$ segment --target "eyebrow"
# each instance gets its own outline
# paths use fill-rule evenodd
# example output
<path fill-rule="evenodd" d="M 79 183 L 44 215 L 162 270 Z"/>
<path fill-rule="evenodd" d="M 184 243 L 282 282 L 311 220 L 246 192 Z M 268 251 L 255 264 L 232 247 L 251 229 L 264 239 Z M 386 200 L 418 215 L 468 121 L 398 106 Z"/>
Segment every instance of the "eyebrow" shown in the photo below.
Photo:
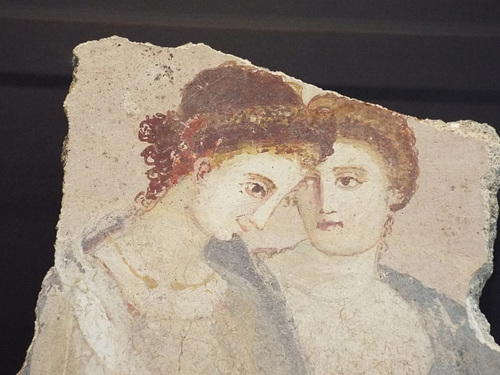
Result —
<path fill-rule="evenodd" d="M 247 173 L 244 175 L 253 179 L 259 180 L 265 183 L 268 187 L 272 189 L 276 189 L 276 186 L 274 182 L 270 179 L 264 176 L 257 173 Z"/>
<path fill-rule="evenodd" d="M 333 172 L 336 173 L 345 173 L 349 172 L 354 173 L 361 178 L 366 178 L 368 173 L 365 168 L 353 166 L 349 166 L 347 167 L 337 167 L 333 168 Z"/>

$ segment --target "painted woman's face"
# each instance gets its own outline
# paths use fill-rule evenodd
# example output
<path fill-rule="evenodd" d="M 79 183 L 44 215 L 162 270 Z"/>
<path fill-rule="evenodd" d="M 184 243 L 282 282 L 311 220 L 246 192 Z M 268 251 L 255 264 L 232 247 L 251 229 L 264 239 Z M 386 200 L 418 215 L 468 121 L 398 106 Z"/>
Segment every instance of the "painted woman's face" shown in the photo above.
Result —
<path fill-rule="evenodd" d="M 388 186 L 387 169 L 380 155 L 365 143 L 338 140 L 334 146 L 334 154 L 318 165 L 315 171 L 307 176 L 299 185 L 297 196 L 298 200 L 298 207 L 308 236 L 315 248 L 329 255 L 352 255 L 362 253 L 374 247 L 381 238 L 393 195 Z"/>
<path fill-rule="evenodd" d="M 262 229 L 278 204 L 295 187 L 305 174 L 298 161 L 294 161 L 270 152 L 256 154 L 239 154 L 230 159 L 225 161 L 218 167 L 205 174 L 197 172 L 198 193 L 191 207 L 196 220 L 204 231 L 222 240 L 230 240 L 233 234 L 237 234 L 243 237 L 246 232 Z"/>

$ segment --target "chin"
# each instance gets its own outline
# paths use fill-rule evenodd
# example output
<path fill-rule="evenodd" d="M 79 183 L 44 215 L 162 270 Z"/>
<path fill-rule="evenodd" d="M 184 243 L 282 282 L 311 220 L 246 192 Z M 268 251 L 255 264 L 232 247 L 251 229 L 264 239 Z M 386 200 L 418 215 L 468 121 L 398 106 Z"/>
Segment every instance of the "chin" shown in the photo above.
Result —
<path fill-rule="evenodd" d="M 214 234 L 214 238 L 215 237 L 220 240 L 224 241 L 228 241 L 232 239 L 233 238 L 233 234 L 228 232 L 224 232 L 226 233 L 218 233 Z"/>
<path fill-rule="evenodd" d="M 311 241 L 314 247 L 318 250 L 326 255 L 331 256 L 351 256 L 361 254 L 367 251 L 369 249 L 362 247 L 355 247 L 339 245 L 335 245 L 335 241 L 330 241 L 322 239 L 318 241 L 313 240 Z"/>
<path fill-rule="evenodd" d="M 350 249 L 342 249 L 336 248 L 338 249 L 331 249 L 325 250 L 319 249 L 321 252 L 328 256 L 354 256 L 363 253 L 363 251 L 357 251 Z"/>

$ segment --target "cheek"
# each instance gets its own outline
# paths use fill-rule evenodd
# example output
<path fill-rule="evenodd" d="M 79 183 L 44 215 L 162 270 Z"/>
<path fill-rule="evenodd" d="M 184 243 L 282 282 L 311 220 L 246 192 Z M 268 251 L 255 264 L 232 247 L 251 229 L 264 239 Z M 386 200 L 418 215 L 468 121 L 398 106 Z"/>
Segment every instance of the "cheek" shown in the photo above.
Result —
<path fill-rule="evenodd" d="M 317 214 L 319 211 L 313 202 L 301 200 L 299 199 L 297 203 L 297 209 L 299 216 L 302 221 L 305 228 L 310 230 L 315 228 L 318 220 Z"/>
<path fill-rule="evenodd" d="M 366 189 L 357 191 L 352 194 L 350 192 L 340 193 L 338 201 L 339 213 L 346 219 L 350 218 L 357 225 L 374 228 L 382 222 L 384 223 L 388 213 L 388 201 L 386 191 L 380 189 L 376 190 L 368 187 Z"/>
<path fill-rule="evenodd" d="M 297 191 L 297 207 L 299 211 L 302 216 L 308 216 L 312 215 L 320 210 L 322 203 L 319 195 L 315 191 L 314 186 L 305 187 L 301 188 Z"/>
<path fill-rule="evenodd" d="M 383 189 L 378 188 L 373 188 L 373 185 L 367 185 L 352 194 L 351 200 L 351 205 L 358 209 L 365 210 L 370 212 L 375 211 L 385 211 L 388 206 L 387 191 Z M 344 198 L 348 198 L 347 196 Z"/>
<path fill-rule="evenodd" d="M 245 195 L 239 185 L 237 186 L 219 186 L 210 189 L 206 188 L 200 191 L 198 196 L 199 204 L 208 214 L 215 217 L 220 216 L 226 216 L 236 211 L 237 208 L 245 205 Z"/>
<path fill-rule="evenodd" d="M 237 202 L 231 201 L 227 201 L 221 203 L 222 202 L 211 202 L 207 204 L 205 211 L 212 221 L 227 223 L 236 220 L 238 216 L 241 216 L 245 214 L 245 210 L 237 205 Z"/>
<path fill-rule="evenodd" d="M 383 231 L 383 228 L 389 212 L 387 199 L 384 197 L 375 196 L 372 200 L 363 200 L 362 202 L 358 202 L 357 207 L 358 207 L 358 213 L 356 219 L 356 224 L 360 227 L 364 227 L 366 231 L 370 231 L 378 235 Z M 363 211 L 359 211 L 360 209 Z"/>

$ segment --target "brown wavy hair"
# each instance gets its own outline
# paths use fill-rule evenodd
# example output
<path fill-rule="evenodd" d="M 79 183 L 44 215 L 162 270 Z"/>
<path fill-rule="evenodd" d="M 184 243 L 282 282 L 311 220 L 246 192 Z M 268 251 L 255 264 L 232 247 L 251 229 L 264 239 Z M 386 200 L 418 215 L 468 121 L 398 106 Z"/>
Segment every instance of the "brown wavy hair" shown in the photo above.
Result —
<path fill-rule="evenodd" d="M 390 189 L 396 190 L 400 197 L 399 201 L 390 207 L 392 211 L 400 210 L 411 200 L 417 188 L 417 179 L 419 174 L 418 157 L 418 152 L 415 146 L 416 140 L 413 132 L 408 125 L 405 117 L 378 106 L 347 98 L 331 93 L 327 93 L 312 98 L 308 105 L 310 116 L 317 122 L 320 118 L 325 126 L 335 129 L 336 139 L 347 139 L 361 141 L 368 144 L 382 156 L 388 166 L 389 172 Z"/>
<path fill-rule="evenodd" d="M 149 183 L 147 190 L 138 194 L 136 198 L 146 209 L 150 208 L 173 186 L 184 176 L 193 172 L 195 161 L 202 157 L 212 157 L 219 155 L 229 158 L 237 153 L 251 150 L 261 152 L 272 152 L 293 157 L 299 156 L 304 163 L 313 164 L 331 154 L 335 136 L 334 128 L 323 126 L 323 118 L 311 119 L 300 95 L 279 76 L 257 68 L 239 65 L 227 62 L 219 67 L 202 71 L 183 88 L 181 103 L 177 111 L 170 111 L 149 116 L 139 124 L 139 140 L 150 144 L 140 154 L 150 169 L 146 172 Z"/>

